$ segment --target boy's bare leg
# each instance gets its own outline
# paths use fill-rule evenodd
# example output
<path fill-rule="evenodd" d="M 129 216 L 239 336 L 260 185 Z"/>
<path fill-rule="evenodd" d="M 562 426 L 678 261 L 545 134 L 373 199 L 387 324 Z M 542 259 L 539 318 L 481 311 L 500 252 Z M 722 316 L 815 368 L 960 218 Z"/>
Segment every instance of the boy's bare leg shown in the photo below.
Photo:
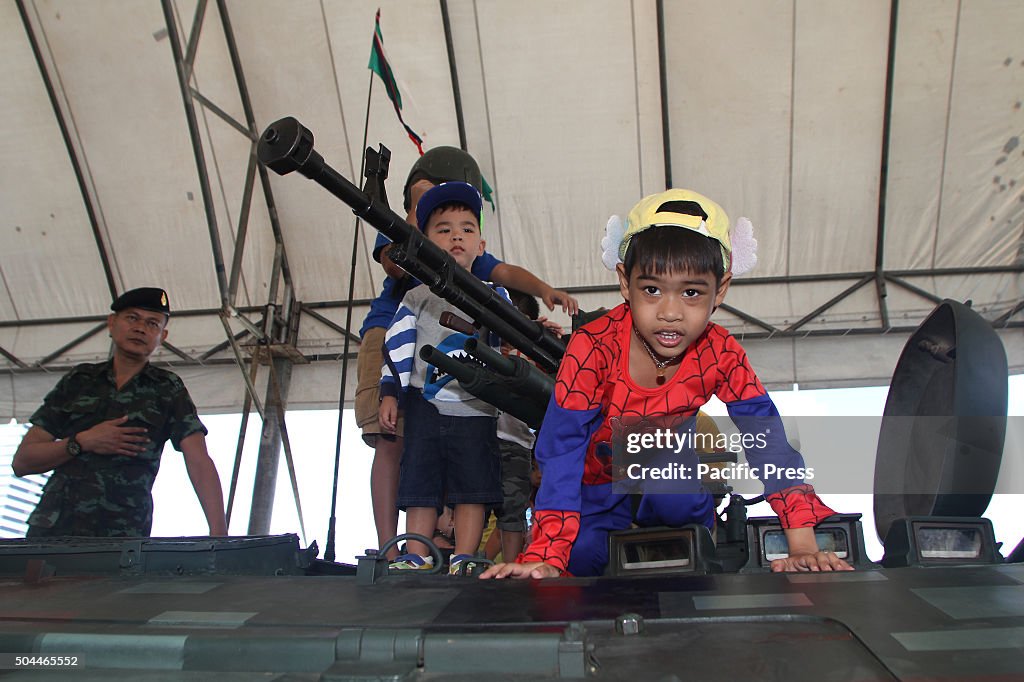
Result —
<path fill-rule="evenodd" d="M 398 523 L 397 493 L 399 481 L 400 465 L 404 439 L 400 437 L 390 440 L 377 436 L 370 480 L 372 506 L 379 547 L 397 535 Z M 394 547 L 387 552 L 387 558 L 391 560 L 398 556 L 398 548 Z M 426 534 L 428 538 L 433 532 L 431 528 Z"/>
<path fill-rule="evenodd" d="M 523 549 L 523 543 L 524 533 L 520 531 L 513 531 L 501 530 L 501 541 L 503 562 L 514 562 Z"/>
<path fill-rule="evenodd" d="M 453 512 L 456 534 L 456 543 L 455 554 L 464 554 L 475 555 L 481 541 L 485 519 L 485 506 L 481 504 L 456 504 Z"/>
<path fill-rule="evenodd" d="M 406 511 L 406 533 L 416 533 L 429 538 L 435 529 L 438 515 L 437 510 L 432 507 L 408 507 Z M 430 556 L 430 550 L 424 543 L 410 539 L 407 543 L 409 552 L 423 556 Z"/>
<path fill-rule="evenodd" d="M 436 526 L 436 530 L 444 534 L 444 538 L 435 533 L 433 539 L 436 545 L 442 549 L 454 549 L 454 545 L 446 538 L 454 537 L 453 533 L 454 527 L 452 516 L 452 508 L 445 506 L 442 513 L 439 515 Z"/>
<path fill-rule="evenodd" d="M 501 552 L 500 530 L 496 529 L 488 538 L 484 548 L 484 555 L 487 559 L 494 560 Z"/>

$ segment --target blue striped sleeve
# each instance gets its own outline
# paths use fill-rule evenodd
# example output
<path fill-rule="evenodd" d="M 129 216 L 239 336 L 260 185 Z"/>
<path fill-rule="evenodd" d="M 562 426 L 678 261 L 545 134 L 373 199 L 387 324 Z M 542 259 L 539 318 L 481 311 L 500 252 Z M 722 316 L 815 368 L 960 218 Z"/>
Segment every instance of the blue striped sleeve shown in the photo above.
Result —
<path fill-rule="evenodd" d="M 414 364 L 414 357 L 416 349 L 416 315 L 404 302 L 399 308 L 386 333 L 384 344 L 384 362 L 382 366 L 380 387 L 381 395 L 397 396 L 399 392 L 408 388 Z"/>

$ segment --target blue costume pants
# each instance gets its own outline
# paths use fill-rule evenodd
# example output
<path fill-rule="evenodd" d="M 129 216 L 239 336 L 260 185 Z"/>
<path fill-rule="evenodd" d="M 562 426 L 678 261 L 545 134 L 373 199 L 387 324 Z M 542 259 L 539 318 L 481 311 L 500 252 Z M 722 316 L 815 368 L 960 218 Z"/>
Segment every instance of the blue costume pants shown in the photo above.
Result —
<path fill-rule="evenodd" d="M 608 562 L 608 536 L 611 531 L 628 529 L 633 521 L 632 505 L 628 494 L 612 493 L 612 483 L 597 485 L 583 485 L 580 530 L 570 555 L 568 570 L 574 576 L 599 576 L 603 574 Z M 664 526 L 678 527 L 698 522 L 710 528 L 714 526 L 715 510 L 714 497 L 707 493 L 687 494 L 647 494 L 642 497 L 636 515 L 636 523 L 641 527 Z"/>

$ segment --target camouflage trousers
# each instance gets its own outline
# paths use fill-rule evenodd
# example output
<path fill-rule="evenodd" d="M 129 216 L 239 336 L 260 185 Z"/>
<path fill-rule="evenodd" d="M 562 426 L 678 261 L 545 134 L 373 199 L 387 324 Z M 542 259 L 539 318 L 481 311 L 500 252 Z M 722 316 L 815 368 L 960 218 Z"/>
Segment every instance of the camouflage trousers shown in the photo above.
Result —
<path fill-rule="evenodd" d="M 71 536 L 88 537 L 140 537 L 150 535 L 153 506 L 149 488 L 149 480 L 138 480 L 132 467 L 109 467 L 102 469 L 87 469 L 84 462 L 76 460 L 52 474 L 45 487 L 40 501 L 28 520 L 29 528 L 26 536 L 30 538 Z"/>
<path fill-rule="evenodd" d="M 516 443 L 498 439 L 501 458 L 501 479 L 503 498 L 502 506 L 496 510 L 497 518 L 497 527 L 503 530 L 526 532 L 525 512 L 529 505 L 531 494 L 532 451 Z"/>

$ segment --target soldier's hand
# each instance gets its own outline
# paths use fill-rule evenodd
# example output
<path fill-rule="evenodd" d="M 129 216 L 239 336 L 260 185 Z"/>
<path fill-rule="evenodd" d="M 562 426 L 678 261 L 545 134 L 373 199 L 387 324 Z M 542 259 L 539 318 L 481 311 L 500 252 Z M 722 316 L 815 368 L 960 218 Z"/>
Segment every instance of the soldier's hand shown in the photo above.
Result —
<path fill-rule="evenodd" d="M 84 450 L 97 454 L 110 455 L 135 456 L 145 450 L 150 441 L 146 435 L 147 429 L 143 427 L 124 426 L 128 419 L 127 415 L 118 418 L 105 421 L 98 424 L 87 430 L 77 434 L 77 439 Z"/>

